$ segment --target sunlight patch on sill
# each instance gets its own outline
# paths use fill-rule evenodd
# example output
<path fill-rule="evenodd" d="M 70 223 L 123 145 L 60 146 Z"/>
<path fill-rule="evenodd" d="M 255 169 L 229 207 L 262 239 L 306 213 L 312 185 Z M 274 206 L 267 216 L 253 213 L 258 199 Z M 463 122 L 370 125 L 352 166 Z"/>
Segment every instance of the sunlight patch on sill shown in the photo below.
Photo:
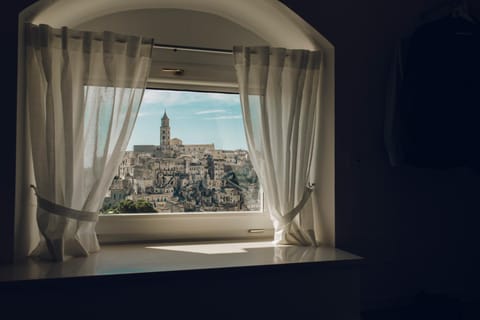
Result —
<path fill-rule="evenodd" d="M 261 248 L 270 248 L 274 246 L 272 241 L 265 241 L 263 242 L 257 242 L 235 243 L 225 243 L 205 244 L 183 245 L 152 246 L 145 247 L 146 249 L 163 250 L 182 252 L 189 253 L 195 253 L 211 255 L 216 254 L 229 254 L 244 253 L 248 253 L 248 249 Z"/>

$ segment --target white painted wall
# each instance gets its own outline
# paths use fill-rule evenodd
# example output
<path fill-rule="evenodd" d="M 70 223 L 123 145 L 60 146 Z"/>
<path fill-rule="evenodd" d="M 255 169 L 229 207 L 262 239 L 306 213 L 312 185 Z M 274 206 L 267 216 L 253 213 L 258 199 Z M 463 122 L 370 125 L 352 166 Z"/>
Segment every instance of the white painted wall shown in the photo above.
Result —
<path fill-rule="evenodd" d="M 268 45 L 268 43 L 250 31 L 235 23 L 219 16 L 199 11 L 172 9 L 158 9 L 154 8 L 119 12 L 95 18 L 85 22 L 75 27 L 75 29 L 100 32 L 106 30 L 124 34 L 152 37 L 156 43 L 183 46 L 224 49 L 231 50 L 234 45 L 243 45 L 247 46 Z M 186 85 L 191 89 L 236 92 L 237 87 L 232 55 L 167 50 L 163 49 L 153 49 L 153 63 L 150 76 L 149 87 L 181 89 Z M 177 68 L 185 71 L 182 76 L 177 76 L 171 73 L 162 72 L 162 68 Z"/>
<path fill-rule="evenodd" d="M 321 242 L 327 245 L 335 246 L 335 191 L 334 187 L 335 165 L 334 135 L 335 131 L 334 110 L 334 49 L 330 42 L 311 26 L 278 0 L 92 0 L 41 0 L 26 9 L 20 14 L 19 51 L 19 119 L 22 119 L 23 101 L 21 96 L 23 67 L 22 52 L 22 21 L 29 21 L 36 24 L 46 23 L 54 27 L 66 26 L 78 29 L 82 28 L 103 29 L 131 34 L 140 33 L 147 36 L 154 36 L 158 42 L 180 45 L 227 48 L 233 45 L 251 45 L 268 43 L 268 46 L 311 50 L 320 49 L 324 52 L 325 71 L 323 80 L 322 113 L 323 125 L 319 135 L 323 156 L 318 159 L 319 164 L 318 177 L 315 191 L 319 196 L 318 207 L 322 217 L 320 236 Z M 227 85 L 236 82 L 232 69 L 232 57 L 218 55 L 214 58 L 196 54 L 194 58 L 177 54 L 167 59 L 165 54 L 157 53 L 161 56 L 155 57 L 150 80 L 166 77 L 158 74 L 162 66 L 174 67 L 177 62 L 188 71 L 182 79 L 193 82 L 208 82 L 209 78 L 217 80 L 222 79 Z M 21 212 L 25 202 L 21 196 L 17 196 L 16 204 L 16 213 Z M 17 131 L 17 146 L 25 145 L 23 133 Z M 205 57 L 203 65 L 197 70 L 190 63 L 203 59 Z M 23 173 L 17 170 L 17 181 L 28 180 L 28 176 L 20 178 Z M 21 189 L 22 184 L 17 184 L 17 195 L 26 194 Z M 22 152 L 17 152 L 17 161 L 23 162 Z M 200 23 L 211 16 L 216 16 L 208 23 Z M 209 63 L 217 64 L 217 68 L 209 68 Z M 22 128 L 24 123 L 18 123 L 17 128 Z M 107 29 L 105 23 L 112 23 Z M 33 219 L 34 215 L 30 214 L 28 219 Z M 213 75 L 217 71 L 221 75 Z M 26 250 L 16 250 L 22 252 Z"/>
<path fill-rule="evenodd" d="M 152 37 L 157 43 L 172 44 L 184 46 L 207 47 L 225 49 L 231 49 L 233 45 L 267 45 L 267 42 L 255 34 L 239 25 L 219 16 L 203 12 L 197 11 L 173 9 L 142 9 L 144 10 L 123 11 L 92 19 L 76 26 L 77 29 L 93 31 L 101 31 L 108 30 L 124 34 Z"/>

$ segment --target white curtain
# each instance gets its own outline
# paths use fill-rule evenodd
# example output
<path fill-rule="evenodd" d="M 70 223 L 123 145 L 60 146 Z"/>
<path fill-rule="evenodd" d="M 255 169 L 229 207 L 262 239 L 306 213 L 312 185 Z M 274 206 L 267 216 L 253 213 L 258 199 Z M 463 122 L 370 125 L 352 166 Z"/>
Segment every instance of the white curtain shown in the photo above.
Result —
<path fill-rule="evenodd" d="M 152 39 L 120 35 L 109 32 L 97 33 L 76 31 L 66 28 L 54 29 L 46 25 L 25 24 L 25 122 L 33 168 L 32 190 L 28 190 L 28 185 L 23 186 L 22 192 L 35 192 L 37 200 L 36 218 L 41 239 L 31 255 L 63 262 L 69 256 L 86 256 L 100 249 L 95 231 L 95 225 L 102 202 L 125 150 L 137 117 L 151 63 Z"/>
<path fill-rule="evenodd" d="M 243 115 L 249 153 L 252 163 L 264 191 L 265 209 L 269 212 L 275 228 L 275 242 L 281 244 L 316 245 L 320 244 L 320 229 L 321 213 L 318 209 L 318 193 L 314 192 L 317 175 L 317 159 L 321 152 L 318 147 L 318 137 L 320 120 L 321 82 L 323 67 L 322 53 L 318 51 L 296 50 L 289 50 L 281 48 L 257 47 L 234 47 L 234 60 L 239 84 Z"/>

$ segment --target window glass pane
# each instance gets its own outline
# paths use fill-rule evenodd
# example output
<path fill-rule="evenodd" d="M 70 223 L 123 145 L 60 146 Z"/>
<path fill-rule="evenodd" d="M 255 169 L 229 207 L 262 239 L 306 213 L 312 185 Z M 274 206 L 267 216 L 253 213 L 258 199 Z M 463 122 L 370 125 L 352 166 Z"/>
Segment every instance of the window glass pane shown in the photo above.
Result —
<path fill-rule="evenodd" d="M 239 95 L 235 94 L 160 90 L 146 89 L 137 120 L 123 160 L 104 200 L 102 214 L 151 212 L 164 213 L 193 212 L 233 212 L 244 211 L 257 212 L 262 210 L 261 193 L 257 177 L 249 160 L 243 124 Z"/>

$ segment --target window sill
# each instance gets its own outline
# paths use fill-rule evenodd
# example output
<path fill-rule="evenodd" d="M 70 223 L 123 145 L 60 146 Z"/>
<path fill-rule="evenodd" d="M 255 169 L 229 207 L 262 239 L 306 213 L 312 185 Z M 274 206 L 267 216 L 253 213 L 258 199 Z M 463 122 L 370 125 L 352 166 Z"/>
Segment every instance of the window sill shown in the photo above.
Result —
<path fill-rule="evenodd" d="M 102 277 L 116 275 L 127 275 L 147 273 L 163 273 L 167 272 L 256 267 L 279 267 L 283 265 L 309 265 L 334 267 L 347 266 L 354 266 L 361 262 L 362 258 L 338 249 L 325 247 L 304 247 L 284 245 L 276 246 L 270 241 L 230 242 L 217 242 L 157 244 L 156 243 L 103 245 L 101 251 L 86 258 L 75 258 L 62 263 L 39 262 L 32 259 L 12 265 L 0 265 L 0 285 L 11 282 L 52 279 L 87 277 Z"/>
<path fill-rule="evenodd" d="M 87 258 L 72 259 L 64 263 L 42 263 L 30 261 L 12 266 L 0 266 L 0 299 L 7 311 L 21 318 L 24 312 L 31 317 L 30 311 L 46 310 L 54 315 L 62 314 L 79 315 L 83 318 L 93 315 L 97 318 L 120 319 L 151 318 L 153 314 L 166 319 L 226 319 L 233 318 L 250 319 L 254 318 L 279 319 L 315 318 L 360 320 L 360 274 L 361 258 L 338 249 L 288 246 L 274 246 L 271 241 L 247 242 L 223 242 L 197 243 L 104 245 L 102 251 Z"/>
<path fill-rule="evenodd" d="M 256 241 L 260 239 L 273 238 L 273 226 L 268 214 L 263 212 L 225 212 L 223 213 L 214 213 L 148 214 L 123 214 L 101 215 L 96 226 L 96 231 L 101 244 L 143 242 L 150 242 L 155 241 L 159 242 L 174 241 L 180 242 L 191 241 L 201 242 L 208 241 L 221 241 L 230 240 Z M 260 232 L 251 232 L 255 230 Z"/>

